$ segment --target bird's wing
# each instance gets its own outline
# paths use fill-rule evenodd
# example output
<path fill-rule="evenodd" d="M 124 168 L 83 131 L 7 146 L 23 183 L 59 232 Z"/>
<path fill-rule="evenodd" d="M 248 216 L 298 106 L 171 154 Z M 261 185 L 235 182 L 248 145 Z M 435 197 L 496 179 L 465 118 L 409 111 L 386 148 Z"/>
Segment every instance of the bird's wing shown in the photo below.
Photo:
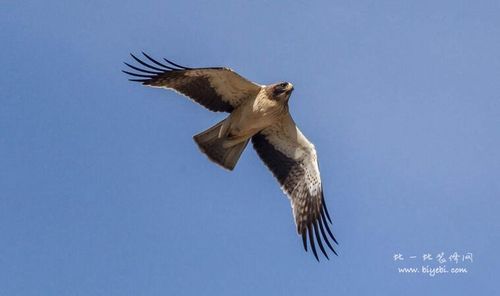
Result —
<path fill-rule="evenodd" d="M 131 54 L 132 58 L 141 66 L 139 67 L 124 63 L 135 72 L 127 71 L 122 71 L 127 74 L 133 76 L 132 81 L 140 82 L 144 85 L 155 87 L 165 88 L 174 90 L 192 99 L 212 111 L 219 111 L 230 112 L 247 99 L 256 96 L 262 87 L 250 81 L 228 68 L 190 68 L 181 66 L 168 60 L 164 59 L 167 64 L 159 62 L 143 52 L 146 62 Z"/>
<path fill-rule="evenodd" d="M 328 221 L 332 222 L 325 204 L 316 153 L 314 145 L 308 141 L 296 126 L 291 116 L 287 114 L 277 123 L 263 130 L 252 137 L 252 143 L 258 154 L 280 183 L 283 190 L 290 198 L 298 233 L 302 236 L 305 251 L 307 251 L 307 239 L 317 260 L 318 258 L 315 245 L 316 241 L 323 254 L 328 258 L 320 236 L 334 254 L 337 254 L 331 244 L 330 239 L 337 243 L 329 228 Z"/>

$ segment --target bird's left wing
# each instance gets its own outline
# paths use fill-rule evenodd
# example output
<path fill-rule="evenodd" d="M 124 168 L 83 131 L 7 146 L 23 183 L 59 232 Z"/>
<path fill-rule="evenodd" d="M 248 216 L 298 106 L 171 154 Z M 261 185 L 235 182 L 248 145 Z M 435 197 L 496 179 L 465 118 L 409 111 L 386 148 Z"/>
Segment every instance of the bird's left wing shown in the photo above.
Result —
<path fill-rule="evenodd" d="M 132 58 L 141 66 L 139 67 L 126 63 L 124 63 L 135 72 L 127 71 L 123 72 L 134 77 L 130 81 L 136 81 L 148 86 L 171 89 L 180 93 L 190 98 L 208 109 L 212 111 L 217 111 L 230 112 L 246 100 L 256 96 L 261 89 L 261 86 L 250 81 L 228 68 L 219 67 L 209 68 L 190 68 L 178 65 L 166 59 L 164 59 L 167 64 L 159 62 L 143 52 L 146 62 L 131 54 Z"/>
<path fill-rule="evenodd" d="M 329 228 L 328 221 L 331 221 L 325 203 L 315 148 L 313 144 L 309 142 L 296 126 L 288 112 L 279 122 L 263 130 L 252 137 L 252 143 L 258 154 L 280 183 L 283 190 L 290 198 L 298 234 L 302 236 L 304 248 L 307 252 L 307 239 L 317 260 L 319 260 L 316 252 L 315 241 L 326 258 L 329 258 L 322 243 L 321 237 L 334 254 L 337 254 L 331 244 L 330 239 L 337 243 Z"/>

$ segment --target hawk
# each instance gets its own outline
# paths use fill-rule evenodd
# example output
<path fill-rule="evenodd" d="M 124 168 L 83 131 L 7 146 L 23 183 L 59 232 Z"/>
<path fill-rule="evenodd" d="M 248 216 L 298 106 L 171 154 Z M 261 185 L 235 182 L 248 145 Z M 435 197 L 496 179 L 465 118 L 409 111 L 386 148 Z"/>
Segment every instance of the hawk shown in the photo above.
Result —
<path fill-rule="evenodd" d="M 212 161 L 226 169 L 233 170 L 247 144 L 251 141 L 256 152 L 278 181 L 290 200 L 298 234 L 302 236 L 303 246 L 306 252 L 308 248 L 307 240 L 315 258 L 319 261 L 316 249 L 316 243 L 327 260 L 328 255 L 323 242 L 337 256 L 331 242 L 338 244 L 329 227 L 331 220 L 325 203 L 315 147 L 298 129 L 289 112 L 288 102 L 294 87 L 290 82 L 283 82 L 267 85 L 260 85 L 250 81 L 226 67 L 192 68 L 182 66 L 166 59 L 161 62 L 144 53 L 142 60 L 131 53 L 131 57 L 139 64 L 134 65 L 125 63 L 130 69 L 124 72 L 132 77 L 128 80 L 142 83 L 143 85 L 174 90 L 200 104 L 211 111 L 230 113 L 226 118 L 208 129 L 194 136 L 194 140 L 205 155 Z"/>

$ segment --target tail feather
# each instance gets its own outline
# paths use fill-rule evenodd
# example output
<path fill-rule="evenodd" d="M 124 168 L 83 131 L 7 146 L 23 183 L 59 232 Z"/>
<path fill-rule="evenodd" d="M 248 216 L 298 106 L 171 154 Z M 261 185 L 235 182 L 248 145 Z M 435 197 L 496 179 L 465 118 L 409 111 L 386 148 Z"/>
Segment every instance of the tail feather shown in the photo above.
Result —
<path fill-rule="evenodd" d="M 208 158 L 214 162 L 229 170 L 233 170 L 237 163 L 243 151 L 248 143 L 248 139 L 243 142 L 227 147 L 228 139 L 221 130 L 225 121 L 223 120 L 212 127 L 198 134 L 193 137 L 202 152 L 207 155 Z"/>

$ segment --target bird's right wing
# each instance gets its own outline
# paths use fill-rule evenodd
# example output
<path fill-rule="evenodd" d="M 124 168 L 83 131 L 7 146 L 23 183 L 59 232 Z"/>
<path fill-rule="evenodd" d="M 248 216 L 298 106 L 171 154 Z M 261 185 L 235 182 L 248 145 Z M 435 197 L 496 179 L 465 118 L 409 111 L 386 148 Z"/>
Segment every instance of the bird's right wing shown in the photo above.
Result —
<path fill-rule="evenodd" d="M 212 111 L 219 111 L 230 112 L 247 99 L 255 97 L 261 89 L 261 86 L 246 79 L 230 69 L 221 67 L 213 68 L 190 68 L 181 66 L 165 59 L 168 64 L 161 63 L 144 53 L 144 57 L 150 62 L 147 63 L 131 54 L 134 60 L 142 66 L 139 67 L 126 63 L 125 64 L 136 72 L 124 71 L 123 72 L 134 77 L 131 81 L 141 82 L 143 85 L 171 89 L 180 93 L 188 97 Z"/>
<path fill-rule="evenodd" d="M 307 252 L 307 238 L 317 260 L 318 258 L 315 246 L 315 240 L 327 259 L 328 257 L 319 235 L 335 255 L 336 253 L 329 240 L 329 236 L 336 244 L 337 242 L 329 228 L 328 221 L 331 222 L 324 198 L 316 152 L 313 144 L 309 142 L 296 126 L 288 112 L 279 122 L 263 130 L 252 137 L 252 143 L 259 156 L 277 179 L 283 190 L 288 196 L 291 202 L 298 233 L 302 236 L 304 248 Z"/>

